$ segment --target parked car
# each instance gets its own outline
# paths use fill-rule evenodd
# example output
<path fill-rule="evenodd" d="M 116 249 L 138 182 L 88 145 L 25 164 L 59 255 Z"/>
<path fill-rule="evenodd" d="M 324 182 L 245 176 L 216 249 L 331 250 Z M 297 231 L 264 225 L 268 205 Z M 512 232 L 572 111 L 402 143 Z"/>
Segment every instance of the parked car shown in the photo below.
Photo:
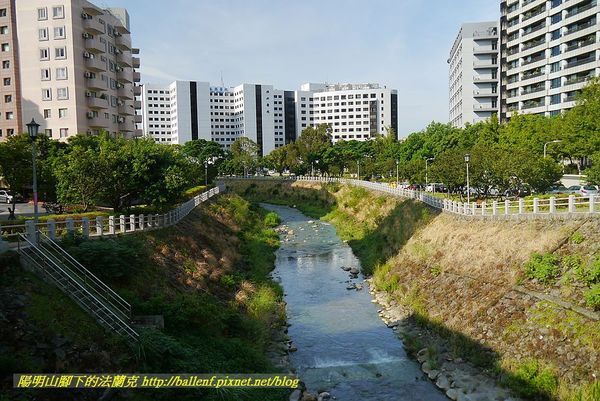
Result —
<path fill-rule="evenodd" d="M 427 192 L 445 192 L 448 190 L 447 189 L 443 183 L 432 183 L 427 186 L 426 189 Z"/>
<path fill-rule="evenodd" d="M 513 188 L 505 191 L 503 195 L 506 197 L 515 197 L 520 198 L 531 195 L 531 192 L 529 188 L 525 187 L 520 187 L 518 188 Z"/>
<path fill-rule="evenodd" d="M 19 194 L 9 190 L 2 189 L 1 191 L 0 189 L 0 202 L 3 202 L 9 204 L 13 202 L 13 197 L 15 201 L 23 201 L 23 197 Z"/>
<path fill-rule="evenodd" d="M 580 191 L 581 195 L 585 196 L 598 195 L 599 193 L 599 191 L 597 187 L 593 185 L 586 185 L 582 187 Z"/>
<path fill-rule="evenodd" d="M 568 187 L 566 193 L 569 194 L 580 194 L 581 192 L 582 186 L 580 185 L 575 185 Z"/>
<path fill-rule="evenodd" d="M 558 184 L 553 186 L 552 187 L 547 193 L 550 194 L 563 194 L 568 193 L 569 189 L 563 185 Z"/>

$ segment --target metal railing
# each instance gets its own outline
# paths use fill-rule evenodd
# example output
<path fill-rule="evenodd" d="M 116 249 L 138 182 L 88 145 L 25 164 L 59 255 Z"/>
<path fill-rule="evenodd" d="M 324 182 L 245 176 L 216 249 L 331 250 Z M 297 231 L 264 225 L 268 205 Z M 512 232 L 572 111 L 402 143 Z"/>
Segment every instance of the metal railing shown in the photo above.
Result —
<path fill-rule="evenodd" d="M 600 196 L 592 195 L 585 197 L 577 197 L 573 195 L 566 197 L 551 197 L 547 199 L 534 198 L 526 200 L 522 198 L 515 200 L 472 202 L 460 202 L 435 196 L 423 191 L 400 188 L 396 188 L 392 184 L 334 177 L 312 177 L 300 176 L 298 177 L 221 177 L 221 181 L 234 180 L 264 180 L 307 181 L 327 183 L 338 183 L 362 187 L 400 197 L 418 200 L 444 212 L 474 218 L 518 219 L 523 218 L 531 219 L 540 218 L 572 218 L 592 216 L 600 218 Z"/>

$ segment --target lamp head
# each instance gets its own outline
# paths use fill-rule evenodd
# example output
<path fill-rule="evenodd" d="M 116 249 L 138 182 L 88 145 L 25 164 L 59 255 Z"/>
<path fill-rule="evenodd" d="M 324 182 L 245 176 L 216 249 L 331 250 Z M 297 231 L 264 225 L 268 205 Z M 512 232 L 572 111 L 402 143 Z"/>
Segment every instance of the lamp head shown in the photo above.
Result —
<path fill-rule="evenodd" d="M 464 159 L 466 163 L 469 163 L 471 158 L 471 155 L 469 154 L 465 154 Z"/>
<path fill-rule="evenodd" d="M 40 125 L 36 123 L 34 119 L 32 118 L 31 122 L 27 124 L 26 125 L 28 129 L 28 133 L 31 139 L 33 140 L 37 137 L 39 130 Z"/>

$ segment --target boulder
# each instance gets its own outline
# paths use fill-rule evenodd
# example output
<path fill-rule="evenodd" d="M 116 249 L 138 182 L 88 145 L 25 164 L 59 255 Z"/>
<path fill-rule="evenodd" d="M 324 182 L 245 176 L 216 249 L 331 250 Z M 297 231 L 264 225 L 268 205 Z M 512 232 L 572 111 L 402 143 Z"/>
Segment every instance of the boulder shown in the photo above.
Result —
<path fill-rule="evenodd" d="M 358 275 L 360 271 L 358 268 L 354 267 L 353 267 L 349 269 L 349 272 L 354 275 Z"/>
<path fill-rule="evenodd" d="M 330 393 L 326 392 L 321 392 L 318 396 L 318 401 L 325 401 L 330 399 L 331 397 Z"/>
<path fill-rule="evenodd" d="M 289 401 L 300 401 L 302 394 L 300 390 L 298 389 L 297 389 L 293 391 L 289 398 Z"/>

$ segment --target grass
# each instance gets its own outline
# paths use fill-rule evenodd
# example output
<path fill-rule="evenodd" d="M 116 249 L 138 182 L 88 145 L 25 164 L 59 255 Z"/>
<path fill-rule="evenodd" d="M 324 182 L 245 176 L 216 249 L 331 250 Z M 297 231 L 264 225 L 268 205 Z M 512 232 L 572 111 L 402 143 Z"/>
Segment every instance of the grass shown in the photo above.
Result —
<path fill-rule="evenodd" d="M 551 284 L 560 276 L 560 270 L 559 264 L 561 259 L 552 254 L 541 254 L 535 253 L 525 265 L 525 273 L 528 278 L 535 279 L 544 284 Z"/>

